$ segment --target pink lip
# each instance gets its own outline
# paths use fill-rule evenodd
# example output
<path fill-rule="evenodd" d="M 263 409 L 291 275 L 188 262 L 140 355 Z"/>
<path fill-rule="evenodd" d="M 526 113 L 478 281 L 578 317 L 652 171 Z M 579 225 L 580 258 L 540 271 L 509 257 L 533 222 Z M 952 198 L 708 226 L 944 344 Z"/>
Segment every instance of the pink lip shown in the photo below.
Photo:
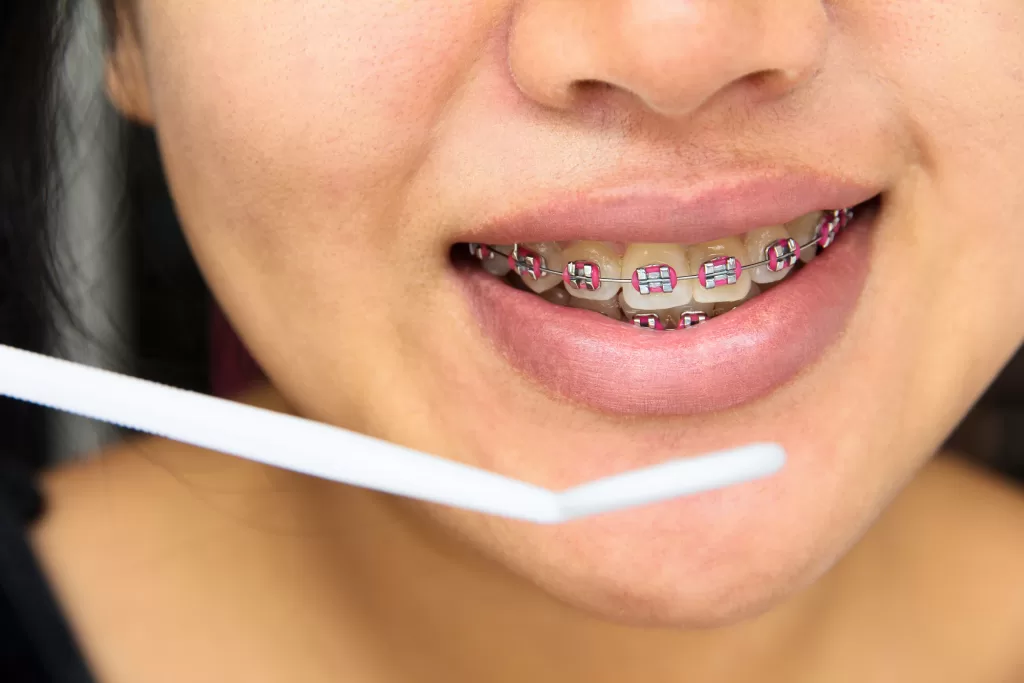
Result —
<path fill-rule="evenodd" d="M 460 237 L 457 241 L 499 244 L 586 239 L 615 242 L 669 242 L 692 244 L 744 233 L 760 227 L 783 224 L 815 211 L 855 206 L 879 194 L 882 188 L 870 182 L 854 182 L 816 173 L 787 171 L 769 177 L 728 179 L 715 178 L 680 189 L 659 188 L 650 184 L 583 191 L 522 211 L 488 220 Z"/>
<path fill-rule="evenodd" d="M 681 415 L 721 410 L 760 398 L 794 377 L 801 369 L 818 359 L 840 334 L 856 306 L 867 275 L 871 244 L 868 225 L 875 218 L 866 214 L 854 222 L 822 255 L 776 287 L 726 314 L 691 329 L 665 332 L 638 329 L 588 311 L 556 306 L 531 293 L 519 291 L 474 266 L 459 269 L 459 278 L 483 329 L 510 363 L 545 387 L 576 402 L 606 413 L 642 415 Z"/>

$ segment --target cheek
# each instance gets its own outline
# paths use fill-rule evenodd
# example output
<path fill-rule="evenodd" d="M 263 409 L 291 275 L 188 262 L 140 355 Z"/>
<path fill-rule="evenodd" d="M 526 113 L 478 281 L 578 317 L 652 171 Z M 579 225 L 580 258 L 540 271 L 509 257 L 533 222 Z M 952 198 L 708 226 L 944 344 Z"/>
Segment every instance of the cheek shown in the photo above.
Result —
<path fill-rule="evenodd" d="M 1020 124 L 1024 101 L 1024 4 L 1018 0 L 964 0 L 939 4 L 925 0 L 897 0 L 883 4 L 862 0 L 845 9 L 855 43 L 872 46 L 869 50 L 857 50 L 867 69 L 889 80 L 895 106 L 908 112 L 910 130 L 916 133 L 914 142 L 920 151 L 920 162 L 939 183 L 948 183 L 950 192 L 964 187 L 983 196 L 973 198 L 976 206 L 987 196 L 1020 199 L 1021 174 L 1018 160 L 1024 152 L 1024 129 Z M 998 179 L 996 186 L 986 186 L 989 179 Z"/>
<path fill-rule="evenodd" d="M 267 0 L 258 3 L 219 0 L 206 2 L 146 4 L 142 16 L 146 58 L 159 137 L 168 175 L 182 218 L 198 251 L 218 235 L 244 229 L 246 239 L 266 240 L 264 247 L 280 248 L 281 225 L 302 223 L 303 235 L 329 225 L 335 239 L 357 240 L 369 237 L 366 222 L 385 207 L 405 178 L 410 176 L 429 149 L 432 130 L 469 61 L 466 57 L 486 31 L 479 3 L 384 2 L 301 3 Z M 375 233 L 382 242 L 392 236 Z"/>
<path fill-rule="evenodd" d="M 855 33 L 854 41 L 873 48 L 859 52 L 872 73 L 884 74 L 916 140 L 919 182 L 909 184 L 914 214 L 903 217 L 903 251 L 910 261 L 904 265 L 917 280 L 907 297 L 917 315 L 919 367 L 929 369 L 921 384 L 932 388 L 923 399 L 926 403 L 955 393 L 958 398 L 943 405 L 960 408 L 983 387 L 1024 336 L 1024 279 L 1016 275 L 1024 250 L 1024 172 L 1019 161 L 1024 157 L 1024 31 L 1024 4 L 1018 0 L 967 0 L 945 3 L 899 0 L 883 4 L 852 0 L 843 4 L 842 11 Z"/>

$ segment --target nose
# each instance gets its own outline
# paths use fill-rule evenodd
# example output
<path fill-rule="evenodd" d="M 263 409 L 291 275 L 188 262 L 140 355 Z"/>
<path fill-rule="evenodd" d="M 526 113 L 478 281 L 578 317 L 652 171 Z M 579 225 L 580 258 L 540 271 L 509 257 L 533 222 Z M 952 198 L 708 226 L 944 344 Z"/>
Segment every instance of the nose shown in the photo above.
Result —
<path fill-rule="evenodd" d="M 521 0 L 516 7 L 509 39 L 509 67 L 521 93 L 547 107 L 563 110 L 572 109 L 580 93 L 598 83 L 630 94 L 647 109 L 672 118 L 688 116 L 728 93 L 751 104 L 781 98 L 813 77 L 820 67 L 827 47 L 829 18 L 820 0 Z"/>

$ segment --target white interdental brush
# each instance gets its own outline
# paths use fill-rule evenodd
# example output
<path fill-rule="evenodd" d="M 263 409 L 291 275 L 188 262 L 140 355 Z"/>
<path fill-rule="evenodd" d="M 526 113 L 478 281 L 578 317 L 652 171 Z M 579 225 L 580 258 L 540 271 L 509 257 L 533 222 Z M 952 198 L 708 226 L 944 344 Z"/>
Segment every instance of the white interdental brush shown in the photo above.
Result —
<path fill-rule="evenodd" d="M 616 475 L 558 492 L 326 424 L 176 388 L 6 346 L 0 344 L 0 394 L 290 470 L 348 484 L 485 513 L 541 523 L 558 523 L 594 514 L 655 502 L 765 477 L 778 471 L 785 462 L 784 450 L 778 444 L 762 443 L 668 462 Z"/>

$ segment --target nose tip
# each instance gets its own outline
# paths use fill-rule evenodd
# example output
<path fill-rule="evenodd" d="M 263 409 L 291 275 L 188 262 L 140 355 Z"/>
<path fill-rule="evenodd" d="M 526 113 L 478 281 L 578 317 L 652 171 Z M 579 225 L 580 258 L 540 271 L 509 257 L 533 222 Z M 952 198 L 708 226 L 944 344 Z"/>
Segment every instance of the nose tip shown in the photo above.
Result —
<path fill-rule="evenodd" d="M 682 118 L 729 94 L 751 104 L 778 99 L 810 79 L 819 68 L 827 46 L 828 17 L 818 0 L 585 0 L 526 0 L 517 11 L 509 41 L 509 67 L 520 92 L 545 107 L 562 110 L 574 108 L 583 91 L 594 92 L 593 84 L 600 83 L 627 94 L 646 109 L 667 117 Z"/>

